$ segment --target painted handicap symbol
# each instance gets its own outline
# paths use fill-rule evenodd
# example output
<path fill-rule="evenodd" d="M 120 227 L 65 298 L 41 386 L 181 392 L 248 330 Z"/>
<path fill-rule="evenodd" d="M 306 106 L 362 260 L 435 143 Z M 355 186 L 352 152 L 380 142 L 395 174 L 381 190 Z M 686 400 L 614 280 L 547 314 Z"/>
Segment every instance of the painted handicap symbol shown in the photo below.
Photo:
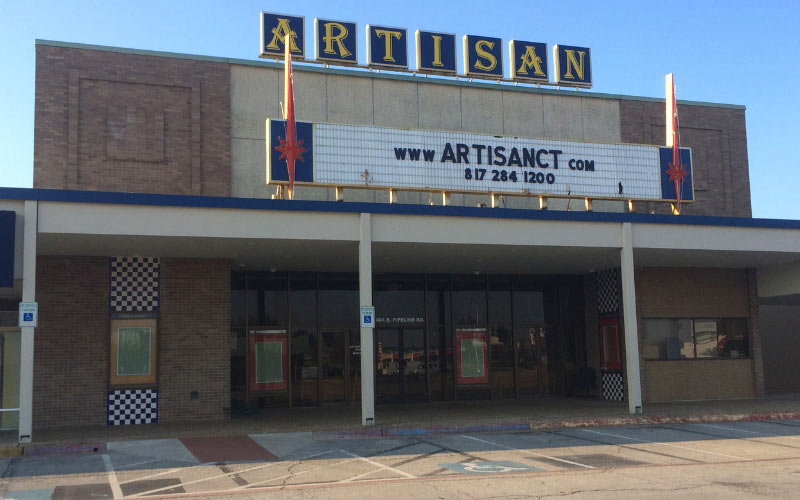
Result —
<path fill-rule="evenodd" d="M 507 461 L 476 461 L 478 462 L 439 464 L 440 466 L 458 473 L 475 474 L 492 474 L 501 473 L 520 472 L 539 471 L 539 468 L 515 462 Z"/>
<path fill-rule="evenodd" d="M 502 465 L 488 464 L 490 465 L 482 465 L 479 463 L 469 463 L 464 465 L 464 471 L 468 472 L 487 473 L 502 473 L 514 471 L 524 471 L 529 469 L 525 467 L 513 467 Z"/>

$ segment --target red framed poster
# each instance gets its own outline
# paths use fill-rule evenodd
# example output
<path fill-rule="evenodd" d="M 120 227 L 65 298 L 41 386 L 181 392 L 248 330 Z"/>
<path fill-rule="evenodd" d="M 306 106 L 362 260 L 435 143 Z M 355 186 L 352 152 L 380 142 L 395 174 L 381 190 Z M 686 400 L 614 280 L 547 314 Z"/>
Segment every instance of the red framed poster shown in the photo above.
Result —
<path fill-rule="evenodd" d="M 282 390 L 287 388 L 288 369 L 287 364 L 287 336 L 285 330 L 251 331 L 249 343 L 249 387 L 251 391 L 263 391 Z"/>
<path fill-rule="evenodd" d="M 487 330 L 484 328 L 470 328 L 468 329 L 456 329 L 456 358 L 457 380 L 458 385 L 481 384 L 488 384 L 488 353 Z"/>
<path fill-rule="evenodd" d="M 601 365 L 606 369 L 617 370 L 622 368 L 619 332 L 619 318 L 607 318 L 600 320 L 599 324 L 600 328 L 601 346 Z"/>

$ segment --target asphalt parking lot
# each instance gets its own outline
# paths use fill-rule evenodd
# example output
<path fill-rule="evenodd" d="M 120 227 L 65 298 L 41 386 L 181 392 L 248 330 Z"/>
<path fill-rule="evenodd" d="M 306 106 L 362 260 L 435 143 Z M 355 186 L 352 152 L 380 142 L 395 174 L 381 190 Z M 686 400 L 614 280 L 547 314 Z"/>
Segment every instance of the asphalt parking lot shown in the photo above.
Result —
<path fill-rule="evenodd" d="M 800 495 L 792 484 L 800 486 L 800 419 L 750 422 L 725 422 L 648 426 L 571 428 L 542 431 L 460 434 L 438 434 L 401 438 L 315 439 L 311 433 L 284 433 L 234 437 L 232 441 L 202 442 L 172 439 L 110 443 L 103 453 L 3 459 L 1 463 L 3 498 L 27 499 L 176 498 L 187 496 L 235 496 L 259 498 L 269 492 L 308 497 L 344 495 L 345 488 L 358 486 L 362 496 L 383 483 L 392 483 L 390 496 L 422 498 L 438 490 L 434 498 L 460 497 L 459 489 L 474 484 L 469 496 L 483 499 L 501 491 L 511 497 L 517 487 L 520 497 L 533 496 L 528 486 L 539 483 L 538 497 L 560 489 L 591 485 L 614 487 L 623 475 L 629 495 L 645 496 L 647 482 L 659 482 L 657 492 L 665 494 L 686 488 L 693 476 L 703 486 L 719 483 L 721 498 Z M 723 477 L 756 474 L 760 467 L 770 468 L 770 474 L 760 473 L 766 484 L 748 480 L 748 489 L 737 488 L 725 494 Z M 228 446 L 233 454 L 249 451 L 259 458 L 248 460 L 219 460 L 214 457 Z M 421 484 L 433 485 L 439 481 L 449 484 L 445 489 L 421 488 Z M 597 472 L 623 474 L 619 476 L 601 475 Z M 685 479 L 670 481 L 673 476 Z"/>

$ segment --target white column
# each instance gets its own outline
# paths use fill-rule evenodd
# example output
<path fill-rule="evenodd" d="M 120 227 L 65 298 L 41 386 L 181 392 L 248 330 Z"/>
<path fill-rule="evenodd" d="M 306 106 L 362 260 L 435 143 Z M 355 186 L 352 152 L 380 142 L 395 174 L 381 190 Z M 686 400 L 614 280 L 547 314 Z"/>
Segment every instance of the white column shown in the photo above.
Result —
<path fill-rule="evenodd" d="M 628 392 L 629 413 L 634 414 L 642 412 L 642 400 L 640 370 L 639 350 L 634 273 L 634 264 L 632 246 L 632 228 L 631 223 L 622 223 L 621 274 L 623 302 L 623 314 L 626 356 L 626 377 Z"/>
<path fill-rule="evenodd" d="M 375 367 L 374 343 L 373 339 L 374 329 L 361 327 L 360 331 L 361 349 L 361 390 L 362 412 L 362 425 L 374 425 L 375 421 L 374 399 Z M 360 307 L 373 306 L 372 297 L 372 270 L 371 247 L 371 218 L 369 213 L 361 213 L 360 219 L 359 270 Z"/>
<path fill-rule="evenodd" d="M 32 408 L 33 386 L 34 348 L 34 327 L 22 327 L 21 333 L 20 382 L 19 443 L 30 443 L 32 435 Z M 38 202 L 27 200 L 24 207 L 23 265 L 22 302 L 36 302 L 35 288 L 36 280 L 36 249 L 38 226 Z"/>

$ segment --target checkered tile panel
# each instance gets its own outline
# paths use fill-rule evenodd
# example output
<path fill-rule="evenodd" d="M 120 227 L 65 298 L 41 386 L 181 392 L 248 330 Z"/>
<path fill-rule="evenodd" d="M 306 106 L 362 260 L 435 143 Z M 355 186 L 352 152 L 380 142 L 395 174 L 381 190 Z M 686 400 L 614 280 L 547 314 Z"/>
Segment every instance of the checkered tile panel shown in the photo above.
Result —
<path fill-rule="evenodd" d="M 618 312 L 619 308 L 619 295 L 618 291 L 619 285 L 619 269 L 609 269 L 598 272 L 598 310 L 600 314 Z"/>
<path fill-rule="evenodd" d="M 136 257 L 113 257 L 110 263 L 110 306 L 112 312 L 148 312 L 157 311 L 159 307 L 159 288 L 160 264 L 158 258 Z"/>
<path fill-rule="evenodd" d="M 607 400 L 620 401 L 624 401 L 624 389 L 622 373 L 616 372 L 607 372 L 602 374 L 602 392 L 603 398 Z"/>
<path fill-rule="evenodd" d="M 150 389 L 142 389 L 132 390 L 128 389 L 126 390 L 114 390 L 108 392 L 107 422 L 108 426 L 139 424 L 158 423 L 158 391 Z"/>

